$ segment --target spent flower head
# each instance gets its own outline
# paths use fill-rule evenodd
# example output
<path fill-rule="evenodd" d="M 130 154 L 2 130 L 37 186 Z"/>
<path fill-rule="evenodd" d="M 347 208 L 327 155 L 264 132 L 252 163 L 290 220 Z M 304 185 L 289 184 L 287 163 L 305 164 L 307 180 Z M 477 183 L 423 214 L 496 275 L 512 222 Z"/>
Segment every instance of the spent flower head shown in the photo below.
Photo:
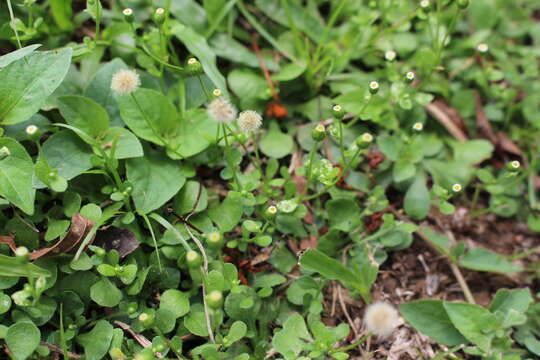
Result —
<path fill-rule="evenodd" d="M 247 132 L 253 132 L 260 128 L 262 124 L 262 117 L 257 111 L 251 110 L 247 110 L 240 113 L 237 120 L 238 125 L 242 131 Z"/>
<path fill-rule="evenodd" d="M 126 69 L 119 69 L 113 76 L 111 82 L 111 89 L 120 95 L 124 95 L 131 94 L 139 88 L 140 84 L 140 77 L 135 71 Z"/>
<path fill-rule="evenodd" d="M 367 330 L 376 335 L 382 337 L 386 337 L 390 335 L 398 325 L 399 315 L 395 308 L 388 304 L 383 302 L 377 302 L 368 306 L 365 313 L 364 320 Z"/>
<path fill-rule="evenodd" d="M 207 109 L 210 118 L 219 123 L 227 123 L 232 121 L 236 118 L 237 114 L 237 110 L 235 106 L 228 100 L 222 97 L 217 97 L 208 104 Z"/>

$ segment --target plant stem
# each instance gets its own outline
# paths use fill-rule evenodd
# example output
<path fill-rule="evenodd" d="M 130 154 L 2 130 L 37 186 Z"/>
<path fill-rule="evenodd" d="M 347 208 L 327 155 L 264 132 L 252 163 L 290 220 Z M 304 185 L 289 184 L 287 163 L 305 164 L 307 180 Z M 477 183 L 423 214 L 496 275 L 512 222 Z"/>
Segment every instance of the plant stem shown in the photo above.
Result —
<path fill-rule="evenodd" d="M 225 144 L 226 151 L 225 156 L 225 160 L 227 164 L 233 173 L 234 180 L 236 185 L 239 190 L 241 189 L 241 185 L 239 180 L 238 177 L 236 169 L 236 165 L 230 163 L 227 154 L 232 148 L 229 143 L 228 140 L 227 127 L 225 123 L 222 123 L 222 128 L 224 136 L 223 136 Z"/>
<path fill-rule="evenodd" d="M 22 46 L 14 21 L 15 19 L 14 14 L 12 9 L 11 0 L 7 0 L 8 9 L 10 16 L 10 24 L 13 31 L 14 31 L 17 42 L 19 48 L 22 48 Z"/>
<path fill-rule="evenodd" d="M 367 341 L 372 335 L 370 332 L 355 342 L 349 345 L 338 349 L 332 350 L 328 353 L 345 352 L 355 348 Z"/>
<path fill-rule="evenodd" d="M 455 263 L 450 260 L 450 265 L 451 269 L 459 284 L 462 290 L 467 301 L 472 304 L 476 304 L 473 296 L 464 277 L 463 276 L 459 268 Z"/>

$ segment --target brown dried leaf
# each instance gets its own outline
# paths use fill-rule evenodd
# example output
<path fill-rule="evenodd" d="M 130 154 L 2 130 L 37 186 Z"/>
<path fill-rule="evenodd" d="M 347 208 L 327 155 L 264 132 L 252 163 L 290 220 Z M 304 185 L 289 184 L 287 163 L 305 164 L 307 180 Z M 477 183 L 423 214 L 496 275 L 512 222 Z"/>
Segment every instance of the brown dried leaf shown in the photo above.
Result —
<path fill-rule="evenodd" d="M 489 140 L 494 144 L 497 144 L 497 139 L 495 135 L 491 126 L 490 122 L 485 113 L 483 104 L 480 96 L 478 91 L 474 91 L 474 97 L 476 108 L 476 119 L 477 127 L 479 131 L 479 135 Z"/>
<path fill-rule="evenodd" d="M 7 244 L 12 251 L 15 252 L 16 248 L 16 245 L 12 236 L 6 236 L 0 235 L 0 243 L 2 243 Z"/>
<path fill-rule="evenodd" d="M 109 226 L 104 229 L 97 232 L 94 244 L 103 248 L 109 251 L 114 249 L 117 250 L 121 258 L 122 258 L 128 255 L 138 248 L 140 244 L 133 232 L 127 229 L 113 226 Z"/>
<path fill-rule="evenodd" d="M 33 260 L 46 256 L 54 256 L 66 253 L 68 253 L 76 248 L 79 243 L 83 240 L 90 231 L 94 224 L 92 220 L 86 218 L 79 213 L 76 213 L 71 220 L 71 225 L 66 236 L 50 247 L 40 249 L 33 251 L 30 255 L 30 259 Z"/>
<path fill-rule="evenodd" d="M 443 125 L 451 135 L 459 141 L 462 142 L 468 141 L 468 137 L 467 137 L 464 124 L 457 110 L 447 105 L 445 101 L 441 99 L 436 99 L 435 101 L 429 104 L 425 107 L 429 114 L 433 117 Z"/>
<path fill-rule="evenodd" d="M 522 156 L 523 154 L 519 147 L 504 133 L 499 131 L 496 135 L 497 139 L 497 145 L 500 149 L 512 154 L 519 156 Z"/>

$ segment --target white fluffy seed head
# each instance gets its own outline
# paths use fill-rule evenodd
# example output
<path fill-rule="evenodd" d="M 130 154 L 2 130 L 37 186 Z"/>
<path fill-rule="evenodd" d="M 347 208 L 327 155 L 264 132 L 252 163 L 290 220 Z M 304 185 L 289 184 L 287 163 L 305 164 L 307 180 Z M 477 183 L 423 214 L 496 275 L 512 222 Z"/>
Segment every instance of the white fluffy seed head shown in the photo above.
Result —
<path fill-rule="evenodd" d="M 388 304 L 383 302 L 377 302 L 368 306 L 368 307 L 365 313 L 364 320 L 367 330 L 375 335 L 382 337 L 386 337 L 390 335 L 398 325 L 399 317 L 398 313 L 395 308 Z"/>
<path fill-rule="evenodd" d="M 262 124 L 262 116 L 257 112 L 253 110 L 247 110 L 240 113 L 238 119 L 237 118 L 238 125 L 242 131 L 247 132 L 252 132 L 257 130 Z"/>
<path fill-rule="evenodd" d="M 419 122 L 418 122 L 413 125 L 413 129 L 417 131 L 422 131 L 423 129 L 423 124 Z"/>
<path fill-rule="evenodd" d="M 232 121 L 236 118 L 237 114 L 237 110 L 231 102 L 226 99 L 222 97 L 218 97 L 209 103 L 207 109 L 209 116 L 215 121 L 221 123 L 227 123 Z"/>
<path fill-rule="evenodd" d="M 477 50 L 482 53 L 485 53 L 489 51 L 489 46 L 485 43 L 481 43 L 477 45 Z"/>
<path fill-rule="evenodd" d="M 29 135 L 33 135 L 38 131 L 38 127 L 34 125 L 28 125 L 25 130 L 25 132 Z"/>
<path fill-rule="evenodd" d="M 113 76 L 111 82 L 111 89 L 120 95 L 126 95 L 131 93 L 135 91 L 139 88 L 140 84 L 140 77 L 135 71 L 131 70 L 123 69 L 119 69 Z"/>
<path fill-rule="evenodd" d="M 462 189 L 463 188 L 461 184 L 456 183 L 456 185 L 455 183 L 452 187 L 452 190 L 457 193 L 458 191 L 459 193 Z"/>
<path fill-rule="evenodd" d="M 391 62 L 391 61 L 395 60 L 395 59 L 397 55 L 395 51 L 393 50 L 389 50 L 385 52 L 385 58 L 386 60 Z"/>

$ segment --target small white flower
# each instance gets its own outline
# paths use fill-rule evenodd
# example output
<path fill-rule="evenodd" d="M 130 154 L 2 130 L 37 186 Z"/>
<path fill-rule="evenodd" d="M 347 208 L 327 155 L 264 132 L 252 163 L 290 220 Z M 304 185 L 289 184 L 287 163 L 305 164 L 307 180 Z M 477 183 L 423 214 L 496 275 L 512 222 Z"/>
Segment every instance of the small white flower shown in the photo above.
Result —
<path fill-rule="evenodd" d="M 477 45 L 477 50 L 482 53 L 485 53 L 489 51 L 489 46 L 485 43 L 481 43 Z"/>
<path fill-rule="evenodd" d="M 521 168 L 520 167 L 521 165 L 519 161 L 515 160 L 513 161 L 511 161 L 510 166 L 515 169 Z"/>
<path fill-rule="evenodd" d="M 267 212 L 270 214 L 276 214 L 278 210 L 276 206 L 272 205 L 267 208 Z"/>
<path fill-rule="evenodd" d="M 338 112 L 342 111 L 342 107 L 339 105 L 334 105 L 333 107 L 333 111 L 336 112 Z"/>
<path fill-rule="evenodd" d="M 361 135 L 362 141 L 367 142 L 372 142 L 373 140 L 373 136 L 369 133 L 363 133 L 365 134 Z"/>
<path fill-rule="evenodd" d="M 24 246 L 20 246 L 15 249 L 15 254 L 17 257 L 21 257 L 26 256 L 29 254 L 29 250 L 25 247 Z"/>
<path fill-rule="evenodd" d="M 156 14 L 159 15 L 163 15 L 165 12 L 166 11 L 162 8 L 157 8 L 155 11 Z"/>
<path fill-rule="evenodd" d="M 128 16 L 134 15 L 133 14 L 133 10 L 130 8 L 126 8 L 122 11 L 123 15 Z"/>
<path fill-rule="evenodd" d="M 4 146 L 3 145 L 0 149 L 0 159 L 2 159 L 6 157 L 11 155 L 11 153 L 8 147 Z"/>
<path fill-rule="evenodd" d="M 322 124 L 318 124 L 315 128 L 316 131 L 321 132 L 325 132 L 326 130 L 325 126 Z"/>
<path fill-rule="evenodd" d="M 117 93 L 121 95 L 125 95 L 130 94 L 138 89 L 140 85 L 140 80 L 139 76 L 135 71 L 131 70 L 124 69 L 120 69 L 113 75 L 111 83 L 111 89 Z"/>
<path fill-rule="evenodd" d="M 415 78 L 415 73 L 413 72 L 408 72 L 406 73 L 406 77 L 409 81 L 413 81 Z"/>
<path fill-rule="evenodd" d="M 222 123 L 227 123 L 232 121 L 236 118 L 237 114 L 237 110 L 234 105 L 232 105 L 230 101 L 222 97 L 218 97 L 208 104 L 207 110 L 210 117 L 217 122 Z"/>
<path fill-rule="evenodd" d="M 367 330 L 376 335 L 382 337 L 386 337 L 390 335 L 398 325 L 399 317 L 398 313 L 395 308 L 388 304 L 383 302 L 377 302 L 368 306 L 368 307 L 365 313 L 364 320 Z"/>
<path fill-rule="evenodd" d="M 262 124 L 262 116 L 257 112 L 253 110 L 247 110 L 240 113 L 238 119 L 237 118 L 238 125 L 242 131 L 247 132 L 252 132 L 257 130 Z"/>
<path fill-rule="evenodd" d="M 218 232 L 214 232 L 216 231 L 209 233 L 208 238 L 210 242 L 216 243 L 220 241 L 221 239 L 221 234 Z"/>
<path fill-rule="evenodd" d="M 393 50 L 389 50 L 385 52 L 385 58 L 386 60 L 391 62 L 391 61 L 395 60 L 395 59 L 397 55 L 395 51 Z"/>
<path fill-rule="evenodd" d="M 422 123 L 418 122 L 413 125 L 413 129 L 417 131 L 422 131 L 424 126 Z"/>
<path fill-rule="evenodd" d="M 25 132 L 29 135 L 33 135 L 38 131 L 38 127 L 34 125 L 28 125 L 25 130 Z"/>
<path fill-rule="evenodd" d="M 369 87 L 373 90 L 377 90 L 379 87 L 379 83 L 376 81 L 372 81 L 369 83 Z"/>
<path fill-rule="evenodd" d="M 420 0 L 420 5 L 422 8 L 426 8 L 430 6 L 430 1 L 428 0 L 422 0 L 421 2 Z"/>
<path fill-rule="evenodd" d="M 457 193 L 458 191 L 459 193 L 462 189 L 462 185 L 457 183 L 452 186 L 452 190 Z"/>
<path fill-rule="evenodd" d="M 196 58 L 192 57 L 193 58 L 189 58 L 187 62 L 189 66 L 190 65 L 193 65 L 197 63 L 199 61 Z"/>
<path fill-rule="evenodd" d="M 216 88 L 217 89 L 214 89 L 212 93 L 213 93 L 213 95 L 217 97 L 221 96 L 222 93 L 221 90 Z"/>

